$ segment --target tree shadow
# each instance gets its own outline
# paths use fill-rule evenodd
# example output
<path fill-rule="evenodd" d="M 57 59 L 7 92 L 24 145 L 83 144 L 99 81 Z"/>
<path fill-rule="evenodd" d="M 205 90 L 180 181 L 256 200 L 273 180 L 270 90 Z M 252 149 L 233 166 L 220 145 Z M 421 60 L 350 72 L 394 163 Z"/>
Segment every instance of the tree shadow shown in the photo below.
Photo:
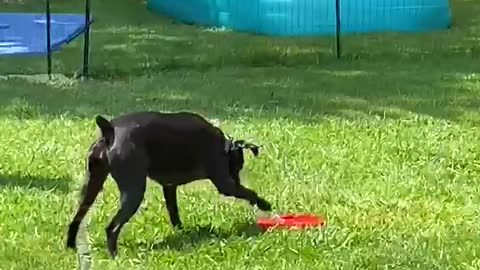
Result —
<path fill-rule="evenodd" d="M 188 79 L 183 71 L 167 72 L 150 77 L 145 76 L 127 81 L 117 81 L 113 85 L 110 81 L 96 80 L 82 82 L 62 81 L 50 83 L 23 78 L 9 79 L 7 84 L 0 83 L 0 114 L 15 118 L 26 119 L 41 117 L 54 117 L 62 114 L 67 117 L 80 118 L 89 118 L 98 113 L 114 116 L 132 111 L 141 110 L 171 111 L 186 110 L 198 112 L 210 118 L 252 117 L 258 119 L 270 119 L 287 118 L 301 122 L 317 121 L 323 116 L 335 116 L 347 118 L 366 117 L 379 117 L 396 119 L 412 113 L 455 121 L 467 114 L 477 112 L 478 94 L 474 86 L 478 78 L 474 76 L 476 67 L 474 63 L 452 60 L 447 64 L 429 63 L 423 67 L 412 63 L 400 63 L 393 67 L 387 66 L 379 67 L 377 63 L 367 63 L 357 64 L 354 69 L 348 65 L 337 65 L 320 69 L 276 68 L 261 68 L 240 70 L 230 69 L 206 72 L 188 71 Z"/>
<path fill-rule="evenodd" d="M 36 176 L 31 176 L 7 175 L 0 175 L 0 188 L 5 187 L 18 187 L 32 189 L 38 189 L 44 191 L 52 191 L 64 193 L 68 193 L 70 190 L 70 186 L 71 180 L 64 178 L 57 178 L 47 179 L 42 177 Z"/>
<path fill-rule="evenodd" d="M 153 249 L 170 249 L 179 251 L 182 250 L 194 248 L 206 242 L 215 241 L 222 241 L 237 237 L 247 238 L 259 236 L 262 232 L 256 225 L 256 224 L 245 222 L 236 225 L 233 229 L 227 230 L 221 228 L 210 226 L 198 226 L 177 231 L 173 234 L 153 244 Z"/>

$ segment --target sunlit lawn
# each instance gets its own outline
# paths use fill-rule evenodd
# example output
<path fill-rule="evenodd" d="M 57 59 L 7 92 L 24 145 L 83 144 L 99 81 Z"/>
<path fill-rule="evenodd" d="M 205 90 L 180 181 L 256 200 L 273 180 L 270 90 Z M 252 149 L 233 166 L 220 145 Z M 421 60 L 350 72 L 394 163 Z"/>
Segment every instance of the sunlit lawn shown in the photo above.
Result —
<path fill-rule="evenodd" d="M 480 6 L 472 1 L 452 1 L 455 23 L 453 29 L 433 33 L 360 35 L 344 37 L 344 59 L 335 60 L 333 37 L 292 39 L 263 37 L 231 32 L 211 32 L 199 27 L 176 24 L 149 13 L 140 1 L 105 1 L 93 1 L 96 20 L 92 35 L 92 80 L 78 81 L 59 75 L 49 84 L 40 76 L 31 75 L 45 72 L 45 59 L 0 58 L 0 74 L 29 74 L 25 77 L 5 76 L 0 78 L 0 262 L 1 269 L 72 269 L 78 264 L 75 253 L 64 248 L 65 231 L 78 198 L 86 150 L 95 133 L 93 115 L 100 113 L 110 117 L 136 110 L 195 111 L 216 122 L 228 133 L 235 137 L 252 139 L 266 146 L 257 159 L 248 154 L 242 181 L 273 203 L 275 212 L 310 212 L 326 216 L 329 224 L 325 228 L 298 232 L 280 231 L 261 233 L 253 226 L 257 213 L 246 203 L 220 196 L 207 180 L 182 187 L 179 192 L 180 214 L 186 229 L 176 232 L 170 226 L 160 187 L 150 182 L 142 208 L 122 231 L 119 242 L 119 258 L 111 261 L 106 251 L 104 228 L 117 208 L 118 194 L 114 181 L 109 181 L 90 213 L 87 227 L 93 269 L 318 269 L 476 269 L 480 267 L 479 206 L 480 147 L 479 114 L 480 98 Z M 81 40 L 67 46 L 54 57 L 54 72 L 71 75 L 81 66 Z M 53 8 L 62 11 L 82 11 L 82 3 L 56 0 Z M 21 5 L 8 2 L 1 4 L 10 10 L 42 9 L 42 5 L 29 1 Z"/>

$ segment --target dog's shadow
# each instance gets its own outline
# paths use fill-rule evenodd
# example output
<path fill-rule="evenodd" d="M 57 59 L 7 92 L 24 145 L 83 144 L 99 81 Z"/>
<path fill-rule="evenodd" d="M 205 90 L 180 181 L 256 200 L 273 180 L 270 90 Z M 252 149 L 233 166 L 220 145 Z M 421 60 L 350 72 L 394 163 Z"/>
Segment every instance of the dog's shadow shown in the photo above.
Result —
<path fill-rule="evenodd" d="M 237 237 L 246 238 L 254 237 L 259 235 L 263 232 L 253 223 L 245 223 L 247 222 L 236 225 L 232 228 L 228 228 L 214 227 L 210 225 L 204 226 L 186 227 L 180 230 L 178 229 L 171 235 L 154 243 L 153 245 L 153 249 L 168 249 L 177 250 L 177 251 L 196 247 L 206 242 L 216 242 Z"/>
<path fill-rule="evenodd" d="M 71 179 L 65 178 L 54 178 L 50 179 L 39 176 L 28 176 L 10 175 L 6 175 L 0 174 L 0 188 L 5 187 L 19 187 L 49 191 L 53 190 L 65 193 L 69 193 L 70 189 L 69 183 L 72 183 Z"/>

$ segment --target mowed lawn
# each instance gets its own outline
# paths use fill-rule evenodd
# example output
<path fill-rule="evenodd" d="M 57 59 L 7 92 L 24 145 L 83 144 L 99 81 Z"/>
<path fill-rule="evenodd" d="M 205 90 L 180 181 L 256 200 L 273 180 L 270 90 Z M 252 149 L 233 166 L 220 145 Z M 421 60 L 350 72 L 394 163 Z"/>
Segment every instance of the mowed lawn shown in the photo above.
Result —
<path fill-rule="evenodd" d="M 0 269 L 75 269 L 78 265 L 76 253 L 65 249 L 65 232 L 78 200 L 86 151 L 95 134 L 93 116 L 98 113 L 111 117 L 135 110 L 177 111 L 187 110 L 201 113 L 234 137 L 250 139 L 265 146 L 256 159 L 249 154 L 242 174 L 244 183 L 272 202 L 276 213 L 309 212 L 325 216 L 328 224 L 325 228 L 302 231 L 276 231 L 261 233 L 254 226 L 256 216 L 262 214 L 244 202 L 220 196 L 207 180 L 182 187 L 178 194 L 180 215 L 185 227 L 183 231 L 171 229 L 160 186 L 149 181 L 146 198 L 137 214 L 124 228 L 119 239 L 119 257 L 112 261 L 106 252 L 105 227 L 117 209 L 118 191 L 110 178 L 87 218 L 90 253 L 81 257 L 95 269 L 480 269 L 480 182 L 480 5 L 475 1 L 451 0 L 454 20 L 452 29 L 428 33 L 385 33 L 347 36 L 343 39 L 344 59 L 334 59 L 334 37 L 304 38 L 278 38 L 220 31 L 179 24 L 149 13 L 139 0 L 92 0 L 95 21 L 93 26 L 91 63 L 92 79 L 83 81 L 69 79 L 81 66 L 81 40 L 77 40 L 54 55 L 54 72 L 64 74 L 47 83 L 44 76 L 46 65 L 45 58 L 0 57 L 0 120 Z M 31 1 L 0 1 L 3 10 L 41 11 L 44 4 Z M 61 0 L 53 0 L 53 11 L 81 12 L 83 3 Z"/>

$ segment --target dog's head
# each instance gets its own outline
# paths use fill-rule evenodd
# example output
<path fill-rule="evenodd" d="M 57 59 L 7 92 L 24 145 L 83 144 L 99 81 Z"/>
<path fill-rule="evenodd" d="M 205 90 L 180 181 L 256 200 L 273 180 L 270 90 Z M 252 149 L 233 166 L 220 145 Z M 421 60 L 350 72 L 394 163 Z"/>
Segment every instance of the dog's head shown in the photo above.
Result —
<path fill-rule="evenodd" d="M 258 156 L 260 146 L 252 143 L 247 142 L 244 140 L 234 140 L 228 139 L 226 143 L 226 149 L 225 149 L 228 154 L 229 158 L 229 166 L 231 174 L 238 174 L 243 167 L 244 163 L 244 159 L 243 150 L 246 149 L 250 150 L 254 156 Z"/>

